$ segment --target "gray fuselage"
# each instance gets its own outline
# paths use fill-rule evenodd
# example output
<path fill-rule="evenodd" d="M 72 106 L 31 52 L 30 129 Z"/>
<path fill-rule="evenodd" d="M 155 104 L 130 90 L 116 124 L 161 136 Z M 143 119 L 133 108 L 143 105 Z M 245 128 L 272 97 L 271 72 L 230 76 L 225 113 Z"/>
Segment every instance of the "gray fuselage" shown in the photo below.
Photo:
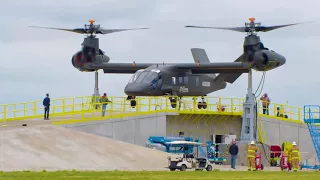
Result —
<path fill-rule="evenodd" d="M 129 96 L 160 96 L 168 94 L 172 95 L 183 96 L 203 96 L 215 91 L 226 88 L 226 82 L 215 82 L 215 75 L 205 75 L 193 74 L 189 71 L 179 71 L 178 68 L 173 65 L 172 66 L 164 65 L 158 65 L 156 66 L 151 66 L 145 69 L 139 70 L 133 75 L 129 82 L 126 86 L 124 92 Z"/>

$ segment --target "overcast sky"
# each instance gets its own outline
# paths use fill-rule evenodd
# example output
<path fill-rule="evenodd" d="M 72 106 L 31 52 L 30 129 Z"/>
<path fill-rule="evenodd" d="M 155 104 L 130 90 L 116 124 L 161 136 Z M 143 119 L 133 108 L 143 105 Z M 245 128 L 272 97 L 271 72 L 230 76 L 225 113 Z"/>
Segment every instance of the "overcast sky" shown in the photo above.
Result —
<path fill-rule="evenodd" d="M 89 19 L 93 19 L 104 28 L 125 28 L 148 27 L 153 29 L 147 30 L 121 32 L 100 36 L 100 47 L 111 58 L 111 62 L 193 62 L 190 49 L 195 47 L 204 48 L 212 62 L 233 62 L 242 52 L 242 45 L 245 34 L 237 32 L 216 30 L 183 28 L 187 25 L 218 26 L 243 26 L 249 17 L 253 16 L 264 25 L 275 25 L 308 21 L 316 21 L 315 23 L 280 29 L 266 33 L 259 33 L 265 46 L 287 57 L 287 63 L 283 66 L 267 73 L 263 91 L 268 93 L 272 101 L 280 103 L 287 101 L 293 105 L 301 106 L 305 104 L 320 104 L 319 90 L 320 82 L 318 75 L 320 62 L 319 55 L 319 44 L 320 38 L 316 32 L 320 32 L 319 11 L 320 4 L 319 0 L 306 0 L 302 1 L 278 0 L 259 1 L 245 0 L 230 0 L 226 1 L 210 0 L 99 0 L 92 1 L 73 0 L 14 0 L 1 2 L 0 11 L 0 23 L 1 27 L 0 42 L 1 61 L 0 68 L 0 104 L 26 101 L 41 100 L 48 91 L 52 98 L 73 96 L 92 95 L 94 87 L 94 73 L 80 72 L 71 65 L 71 56 L 79 50 L 84 36 L 68 32 L 40 29 L 28 28 L 29 25 L 46 26 L 68 28 L 81 28 Z M 111 96 L 123 96 L 125 86 L 132 75 L 103 74 L 100 70 L 99 83 L 101 93 L 106 92 Z M 228 84 L 227 89 L 210 94 L 214 96 L 237 97 L 245 97 L 247 85 L 247 75 L 243 74 L 234 84 Z M 254 91 L 259 84 L 262 73 L 254 71 Z"/>

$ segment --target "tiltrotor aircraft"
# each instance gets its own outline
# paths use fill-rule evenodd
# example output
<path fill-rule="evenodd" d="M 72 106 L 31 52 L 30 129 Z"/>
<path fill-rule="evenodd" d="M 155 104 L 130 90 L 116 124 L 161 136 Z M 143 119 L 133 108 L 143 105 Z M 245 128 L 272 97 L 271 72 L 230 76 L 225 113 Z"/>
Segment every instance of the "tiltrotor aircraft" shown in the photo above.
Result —
<path fill-rule="evenodd" d="M 131 100 L 131 106 L 134 107 L 136 106 L 135 96 L 155 96 L 172 95 L 180 97 L 185 96 L 201 96 L 203 101 L 198 103 L 198 108 L 207 108 L 206 103 L 204 101 L 204 96 L 215 91 L 226 88 L 227 82 L 232 84 L 243 73 L 248 73 L 251 68 L 257 71 L 268 71 L 284 65 L 286 61 L 285 57 L 265 47 L 255 32 L 261 31 L 265 32 L 279 28 L 294 25 L 294 24 L 266 27 L 254 22 L 255 18 L 250 18 L 250 23 L 245 23 L 245 27 L 231 28 L 211 28 L 216 29 L 223 29 L 239 31 L 248 33 L 245 38 L 243 47 L 244 51 L 234 62 L 224 63 L 211 63 L 203 49 L 195 48 L 191 49 L 195 63 L 113 63 L 109 63 L 109 58 L 99 49 L 98 40 L 93 34 L 103 34 L 113 32 L 122 31 L 124 30 L 102 30 L 99 25 L 93 25 L 94 20 L 84 29 L 75 29 L 66 31 L 91 34 L 84 40 L 82 51 L 76 53 L 72 58 L 72 63 L 74 67 L 81 71 L 96 71 L 101 69 L 106 73 L 116 73 L 133 74 L 124 91 L 128 96 L 127 100 Z M 177 100 L 176 98 L 170 98 L 171 106 L 175 109 Z M 190 26 L 185 27 L 193 27 L 206 28 L 208 27 Z"/>
<path fill-rule="evenodd" d="M 73 66 L 79 70 L 82 71 L 90 72 L 98 70 L 95 68 L 90 68 L 92 63 L 97 64 L 103 63 L 107 63 L 111 60 L 110 59 L 99 47 L 99 40 L 100 39 L 96 38 L 96 34 L 108 34 L 118 32 L 132 30 L 136 30 L 147 29 L 149 28 L 144 28 L 122 29 L 105 29 L 101 27 L 99 26 L 101 25 L 95 25 L 95 20 L 89 20 L 90 24 L 89 25 L 85 24 L 83 28 L 70 29 L 60 28 L 43 27 L 33 26 L 29 26 L 29 27 L 49 29 L 67 31 L 86 35 L 82 44 L 81 43 L 82 48 L 81 51 L 76 52 L 72 57 L 71 61 Z"/>

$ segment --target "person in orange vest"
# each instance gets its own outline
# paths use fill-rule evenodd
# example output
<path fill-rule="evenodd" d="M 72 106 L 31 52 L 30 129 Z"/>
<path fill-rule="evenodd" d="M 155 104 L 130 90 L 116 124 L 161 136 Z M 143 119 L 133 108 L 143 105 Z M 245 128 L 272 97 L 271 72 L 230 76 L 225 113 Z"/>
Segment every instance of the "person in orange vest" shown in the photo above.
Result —
<path fill-rule="evenodd" d="M 266 92 L 260 99 L 262 102 L 263 110 L 263 114 L 265 114 L 269 115 L 269 109 L 270 99 L 267 94 Z"/>
<path fill-rule="evenodd" d="M 255 159 L 256 157 L 256 153 L 259 149 L 256 146 L 254 141 L 251 141 L 250 145 L 248 145 L 247 160 L 248 171 L 251 171 L 251 169 L 254 171 L 256 171 L 256 163 Z"/>
<path fill-rule="evenodd" d="M 106 108 L 108 103 L 111 102 L 108 98 L 106 93 L 105 92 L 101 98 L 100 97 L 100 102 L 102 105 L 102 115 L 100 116 L 104 117 L 105 115 Z"/>
<path fill-rule="evenodd" d="M 291 160 L 292 166 L 292 170 L 296 172 L 298 170 L 300 159 L 299 147 L 297 146 L 296 142 L 293 142 L 292 144 L 292 148 L 290 150 Z"/>

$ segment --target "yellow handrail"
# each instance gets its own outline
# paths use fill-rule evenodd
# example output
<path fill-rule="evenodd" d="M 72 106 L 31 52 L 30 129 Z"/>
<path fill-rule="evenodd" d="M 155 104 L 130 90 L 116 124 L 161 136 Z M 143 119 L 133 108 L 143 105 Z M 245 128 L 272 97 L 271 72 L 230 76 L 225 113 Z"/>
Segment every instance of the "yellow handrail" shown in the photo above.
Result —
<path fill-rule="evenodd" d="M 214 97 L 208 96 L 205 98 L 206 104 L 206 109 L 198 109 L 198 102 L 202 102 L 200 97 L 183 97 L 181 103 L 182 103 L 180 109 L 178 100 L 175 108 L 172 108 L 169 97 L 138 97 L 136 100 L 137 104 L 135 108 L 132 108 L 130 104 L 130 100 L 126 100 L 126 97 L 108 97 L 113 103 L 108 103 L 105 117 L 101 117 L 102 106 L 97 99 L 92 96 L 82 96 L 80 97 L 72 97 L 53 99 L 51 101 L 50 116 L 53 121 L 59 120 L 60 121 L 80 121 L 99 120 L 109 118 L 114 118 L 128 116 L 133 116 L 146 114 L 150 114 L 158 112 L 172 112 L 188 114 L 210 114 L 233 115 L 242 115 L 242 105 L 245 100 L 244 98 L 234 98 Z M 0 105 L 0 122 L 31 119 L 38 118 L 43 118 L 44 110 L 42 103 L 42 101 L 36 101 L 32 102 L 26 102 Z M 258 112 L 259 116 L 267 116 L 281 120 L 302 123 L 303 121 L 303 108 L 296 107 L 283 104 L 270 103 L 269 108 L 269 115 L 263 113 L 262 106 L 260 100 L 258 102 Z M 277 107 L 281 107 L 280 112 L 277 117 Z M 173 96 L 171 97 L 179 99 Z"/>

